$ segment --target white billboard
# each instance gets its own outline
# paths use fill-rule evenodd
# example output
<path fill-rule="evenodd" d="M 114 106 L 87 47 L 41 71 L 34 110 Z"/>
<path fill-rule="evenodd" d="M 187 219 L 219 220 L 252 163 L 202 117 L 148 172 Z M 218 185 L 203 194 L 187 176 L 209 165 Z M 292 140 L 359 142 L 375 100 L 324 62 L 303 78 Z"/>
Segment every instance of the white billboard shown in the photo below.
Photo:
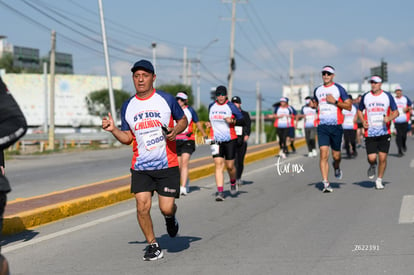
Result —
<path fill-rule="evenodd" d="M 89 115 L 85 98 L 90 92 L 108 88 L 106 76 L 74 75 L 55 75 L 55 126 L 71 127 L 88 126 L 92 125 L 97 126 L 101 124 L 101 118 L 96 116 Z M 45 82 L 45 76 L 41 74 L 4 74 L 1 76 L 21 108 L 25 116 L 30 127 L 36 127 L 45 125 L 45 118 L 50 116 L 49 111 L 46 112 L 45 107 L 48 108 L 50 101 L 50 88 L 45 93 L 45 85 L 50 86 L 50 75 Z M 122 77 L 112 77 L 112 81 L 113 89 L 122 89 Z"/>

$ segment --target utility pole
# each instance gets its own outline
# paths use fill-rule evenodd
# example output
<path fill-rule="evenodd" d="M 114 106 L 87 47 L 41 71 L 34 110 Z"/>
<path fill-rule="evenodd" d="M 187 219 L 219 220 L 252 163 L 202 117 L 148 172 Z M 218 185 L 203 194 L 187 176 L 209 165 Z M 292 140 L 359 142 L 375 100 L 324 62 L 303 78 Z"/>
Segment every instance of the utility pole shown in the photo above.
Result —
<path fill-rule="evenodd" d="M 290 93 L 290 97 L 293 97 L 293 77 L 294 79 L 293 73 L 294 75 L 293 68 L 293 50 L 291 47 L 290 52 L 290 62 L 289 77 Z"/>
<path fill-rule="evenodd" d="M 211 41 L 204 47 L 198 51 L 197 58 L 197 103 L 196 105 L 197 111 L 200 107 L 200 85 L 201 79 L 200 81 L 201 76 L 200 69 L 201 57 L 201 53 L 211 46 L 214 43 L 218 41 L 218 38 L 215 38 L 215 39 Z"/>
<path fill-rule="evenodd" d="M 184 47 L 183 50 L 183 82 L 182 82 L 185 86 L 187 83 L 187 47 Z"/>
<path fill-rule="evenodd" d="M 44 62 L 43 65 L 44 83 L 44 117 L 44 123 L 43 132 L 46 133 L 47 133 L 48 129 L 48 87 L 47 83 L 48 77 L 47 66 L 47 62 Z"/>
<path fill-rule="evenodd" d="M 156 45 L 158 45 L 154 42 L 151 44 L 152 48 L 152 61 L 155 72 L 157 72 L 156 63 Z M 153 84 L 154 88 L 155 87 L 156 81 L 156 79 Z"/>
<path fill-rule="evenodd" d="M 230 62 L 229 66 L 228 83 L 228 97 L 231 98 L 232 96 L 234 72 L 235 70 L 235 60 L 234 56 L 235 46 L 234 47 L 235 41 L 235 33 L 236 13 L 236 5 L 239 0 L 232 0 L 232 11 L 231 24 L 230 45 Z"/>
<path fill-rule="evenodd" d="M 111 113 L 114 121 L 114 125 L 118 125 L 116 123 L 116 115 L 114 95 L 112 84 L 112 80 L 109 61 L 109 57 L 107 43 L 105 26 L 104 21 L 103 9 L 102 4 L 102 0 L 98 0 L 100 15 L 102 34 L 103 45 L 104 51 L 106 68 L 107 76 L 108 87 L 110 103 Z"/>
<path fill-rule="evenodd" d="M 55 102 L 55 61 L 56 39 L 56 32 L 52 29 L 51 40 L 50 62 L 49 67 L 50 65 L 50 109 L 49 107 L 50 113 L 50 124 L 48 136 L 49 150 L 54 150 L 55 136 Z"/>
<path fill-rule="evenodd" d="M 233 82 L 233 73 L 235 68 L 234 51 L 235 31 L 236 11 L 236 0 L 232 0 L 232 11 L 231 26 L 230 47 L 230 65 L 228 79 L 228 94 L 229 98 L 232 98 Z"/>
<path fill-rule="evenodd" d="M 256 108 L 255 127 L 256 128 L 255 135 L 255 143 L 258 144 L 260 143 L 261 131 L 260 123 L 261 119 L 261 99 L 260 88 L 260 84 L 258 81 L 256 84 Z"/>

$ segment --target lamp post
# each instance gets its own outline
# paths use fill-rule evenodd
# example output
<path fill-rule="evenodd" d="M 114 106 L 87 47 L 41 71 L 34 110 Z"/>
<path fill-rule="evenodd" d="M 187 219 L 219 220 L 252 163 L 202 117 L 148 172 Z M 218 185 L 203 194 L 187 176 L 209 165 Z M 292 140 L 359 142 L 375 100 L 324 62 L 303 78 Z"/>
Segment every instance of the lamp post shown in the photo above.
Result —
<path fill-rule="evenodd" d="M 213 44 L 218 41 L 218 38 L 216 38 L 208 43 L 207 45 L 198 51 L 197 56 L 197 103 L 196 105 L 197 111 L 200 107 L 200 79 L 201 77 L 200 72 L 201 54 L 201 53 L 207 49 Z"/>
<path fill-rule="evenodd" d="M 157 72 L 156 67 L 156 43 L 154 42 L 151 44 L 152 48 L 152 61 L 155 72 Z M 155 88 L 155 80 L 153 85 L 154 85 Z"/>

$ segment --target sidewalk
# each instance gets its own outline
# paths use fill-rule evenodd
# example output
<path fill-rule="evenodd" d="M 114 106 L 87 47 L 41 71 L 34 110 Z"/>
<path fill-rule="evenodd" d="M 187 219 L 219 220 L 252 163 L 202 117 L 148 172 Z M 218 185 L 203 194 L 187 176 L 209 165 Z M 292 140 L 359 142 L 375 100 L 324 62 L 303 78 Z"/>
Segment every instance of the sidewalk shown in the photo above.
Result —
<path fill-rule="evenodd" d="M 113 204 L 124 200 L 134 198 L 130 191 L 130 175 L 126 175 L 121 177 L 73 188 L 38 196 L 20 200 L 16 200 L 7 204 L 3 224 L 3 234 L 9 235 L 19 233 L 31 228 L 88 211 Z M 245 164 L 277 155 L 279 152 L 278 142 L 265 143 L 267 144 L 253 145 L 248 147 L 245 159 Z M 214 174 L 214 164 L 211 157 L 209 156 L 190 161 L 190 170 L 189 175 L 191 182 Z M 306 144 L 305 138 L 301 138 L 295 142 L 296 147 L 298 148 Z"/>

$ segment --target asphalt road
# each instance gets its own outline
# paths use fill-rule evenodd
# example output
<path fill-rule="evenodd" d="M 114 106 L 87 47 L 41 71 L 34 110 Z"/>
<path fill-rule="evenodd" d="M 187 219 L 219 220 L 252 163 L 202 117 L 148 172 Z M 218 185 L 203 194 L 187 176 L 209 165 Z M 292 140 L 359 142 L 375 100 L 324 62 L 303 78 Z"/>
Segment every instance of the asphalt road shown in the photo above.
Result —
<path fill-rule="evenodd" d="M 224 202 L 214 202 L 215 185 L 213 176 L 191 183 L 192 191 L 189 195 L 178 200 L 179 235 L 173 239 L 167 236 L 163 219 L 154 200 L 152 212 L 155 233 L 165 253 L 163 259 L 153 262 L 142 262 L 145 246 L 145 240 L 137 224 L 134 201 L 130 200 L 108 207 L 39 227 L 29 232 L 8 238 L 1 250 L 9 260 L 12 274 L 412 274 L 414 269 L 414 237 L 413 233 L 414 213 L 414 140 L 409 138 L 407 155 L 402 158 L 395 157 L 395 143 L 392 144 L 385 179 L 385 190 L 375 190 L 373 182 L 367 179 L 366 172 L 368 167 L 364 150 L 360 149 L 358 158 L 352 160 L 344 159 L 342 165 L 344 176 L 343 180 L 335 180 L 330 170 L 330 180 L 335 192 L 328 194 L 321 192 L 320 174 L 317 159 L 305 158 L 305 148 L 301 148 L 298 152 L 277 166 L 278 158 L 269 158 L 246 166 L 244 177 L 245 182 L 236 198 L 229 195 Z"/>

